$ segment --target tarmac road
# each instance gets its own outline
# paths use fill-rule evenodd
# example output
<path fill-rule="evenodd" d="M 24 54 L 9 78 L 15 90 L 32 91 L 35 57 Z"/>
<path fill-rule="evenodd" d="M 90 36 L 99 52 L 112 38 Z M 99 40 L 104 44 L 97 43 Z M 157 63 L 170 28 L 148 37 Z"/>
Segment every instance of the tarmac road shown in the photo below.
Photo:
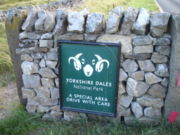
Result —
<path fill-rule="evenodd" d="M 160 7 L 164 12 L 168 12 L 173 13 L 180 14 L 180 0 L 156 0 Z"/>

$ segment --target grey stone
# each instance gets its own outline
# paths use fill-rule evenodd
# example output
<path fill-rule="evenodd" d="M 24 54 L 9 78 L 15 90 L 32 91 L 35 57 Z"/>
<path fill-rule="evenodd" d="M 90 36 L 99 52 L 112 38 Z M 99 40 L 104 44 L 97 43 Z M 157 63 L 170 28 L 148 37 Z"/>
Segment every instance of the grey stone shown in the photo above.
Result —
<path fill-rule="evenodd" d="M 60 109 L 60 105 L 57 105 L 50 108 L 50 109 L 54 111 L 60 112 L 61 110 Z"/>
<path fill-rule="evenodd" d="M 158 53 L 153 53 L 151 59 L 154 63 L 167 63 L 168 61 L 168 57 L 164 55 L 162 55 Z"/>
<path fill-rule="evenodd" d="M 172 110 L 176 112 L 180 112 L 180 106 L 179 102 L 180 96 L 180 87 L 177 87 L 177 82 L 180 66 L 180 31 L 180 16 L 178 15 L 173 15 L 171 19 L 171 23 L 170 25 L 171 29 L 172 39 L 171 54 L 170 67 L 170 71 L 169 86 L 167 95 L 165 100 L 164 115 L 167 120 L 170 113 Z M 177 121 L 178 125 L 180 123 L 180 119 L 178 117 Z"/>
<path fill-rule="evenodd" d="M 87 34 L 85 33 L 84 35 L 85 41 L 96 41 L 96 40 L 98 37 L 98 35 L 94 34 Z"/>
<path fill-rule="evenodd" d="M 153 107 L 148 107 L 144 109 L 144 115 L 147 117 L 154 118 L 158 118 L 159 120 L 162 116 L 161 111 L 161 109 L 151 108 Z"/>
<path fill-rule="evenodd" d="M 125 81 L 126 80 L 128 76 L 126 72 L 121 68 L 120 67 L 119 80 L 120 81 Z"/>
<path fill-rule="evenodd" d="M 36 111 L 37 106 L 35 105 L 28 105 L 27 103 L 26 108 L 27 112 L 31 113 L 35 113 Z"/>
<path fill-rule="evenodd" d="M 62 119 L 63 115 L 63 113 L 62 112 L 52 111 L 51 110 L 50 114 L 53 120 L 58 120 Z"/>
<path fill-rule="evenodd" d="M 51 32 L 52 31 L 54 27 L 56 22 L 55 21 L 55 17 L 53 13 L 47 12 L 46 13 L 46 17 L 44 21 L 44 30 L 47 32 Z"/>
<path fill-rule="evenodd" d="M 150 31 L 152 35 L 152 36 L 157 37 L 159 37 L 163 35 L 167 30 L 167 28 L 170 16 L 170 13 L 153 13 L 150 18 L 151 28 L 150 26 Z"/>
<path fill-rule="evenodd" d="M 79 115 L 77 112 L 70 112 L 64 111 L 64 120 L 69 121 L 70 121 L 78 119 Z"/>
<path fill-rule="evenodd" d="M 85 17 L 87 17 L 88 13 L 89 15 L 89 10 L 86 8 L 83 9 L 79 12 Z"/>
<path fill-rule="evenodd" d="M 20 40 L 24 39 L 28 39 L 35 40 L 40 39 L 41 35 L 34 32 L 24 32 L 26 31 L 22 32 L 19 34 L 19 38 Z"/>
<path fill-rule="evenodd" d="M 56 77 L 55 82 L 56 87 L 59 87 L 59 79 L 57 78 Z"/>
<path fill-rule="evenodd" d="M 34 101 L 43 106 L 54 106 L 58 104 L 58 99 L 53 99 L 41 96 L 37 96 L 39 97 L 35 97 L 34 100 Z"/>
<path fill-rule="evenodd" d="M 157 83 L 162 81 L 162 79 L 154 74 L 150 72 L 146 73 L 145 72 L 145 77 L 146 83 L 151 84 L 149 85 Z"/>
<path fill-rule="evenodd" d="M 37 113 L 44 113 L 49 112 L 50 108 L 48 107 L 43 106 L 39 105 L 37 107 Z"/>
<path fill-rule="evenodd" d="M 133 96 L 126 95 L 122 95 L 120 98 L 120 104 L 125 107 L 128 108 L 130 105 L 133 99 Z"/>
<path fill-rule="evenodd" d="M 66 5 L 71 1 L 69 0 L 62 0 L 60 1 L 62 5 Z"/>
<path fill-rule="evenodd" d="M 150 18 L 150 14 L 148 10 L 144 8 L 141 8 L 139 12 L 138 17 L 136 21 L 133 25 L 133 28 L 132 28 L 134 32 L 134 33 L 138 34 L 143 35 L 146 33 L 146 28 L 149 23 Z"/>
<path fill-rule="evenodd" d="M 54 70 L 55 74 L 59 75 L 57 74 L 59 74 L 59 70 L 57 66 Z"/>
<path fill-rule="evenodd" d="M 83 34 L 78 34 L 68 33 L 66 34 L 57 36 L 56 38 L 55 36 L 55 40 L 75 40 L 80 41 L 84 39 Z"/>
<path fill-rule="evenodd" d="M 51 99 L 58 99 L 60 97 L 59 90 L 60 89 L 54 88 L 50 88 L 51 95 Z"/>
<path fill-rule="evenodd" d="M 42 68 L 46 67 L 46 64 L 44 59 L 43 59 L 39 62 L 39 66 Z"/>
<path fill-rule="evenodd" d="M 146 53 L 153 53 L 153 46 L 151 45 L 146 46 L 148 45 L 144 46 L 135 46 L 134 48 L 134 52 L 135 54 Z"/>
<path fill-rule="evenodd" d="M 129 73 L 133 73 L 133 72 L 137 71 L 138 67 L 137 63 L 133 60 L 128 59 L 126 60 L 122 63 L 122 65 L 123 69 L 127 72 Z"/>
<path fill-rule="evenodd" d="M 169 82 L 170 81 L 166 78 L 163 78 L 161 82 L 161 85 L 165 87 L 167 87 Z"/>
<path fill-rule="evenodd" d="M 67 21 L 67 12 L 61 9 L 58 9 L 56 12 L 56 24 L 54 29 L 53 32 L 54 35 L 60 35 L 64 33 L 65 33 L 66 29 Z"/>
<path fill-rule="evenodd" d="M 38 106 L 40 104 L 34 100 L 38 97 L 36 96 L 32 98 L 28 98 L 27 101 L 27 105 L 34 105 Z"/>
<path fill-rule="evenodd" d="M 23 36 L 25 36 L 25 38 L 33 38 L 31 39 L 24 39 L 19 41 L 19 46 L 20 48 L 24 48 L 37 47 L 39 43 L 39 41 L 35 38 L 39 38 L 40 36 L 40 35 L 32 32 L 26 33 L 25 31 Z"/>
<path fill-rule="evenodd" d="M 130 116 L 131 114 L 130 108 L 126 108 L 120 105 L 118 105 L 117 110 L 117 117 L 120 118 L 122 116 Z"/>
<path fill-rule="evenodd" d="M 24 61 L 21 65 L 22 72 L 27 75 L 32 75 L 30 74 L 38 73 L 38 70 L 39 68 L 37 64 L 33 62 L 25 61 Z"/>
<path fill-rule="evenodd" d="M 46 12 L 42 10 L 43 11 L 39 11 L 38 14 L 38 18 L 35 23 L 35 30 L 40 32 L 44 32 L 45 28 L 44 30 L 44 24 L 46 17 Z"/>
<path fill-rule="evenodd" d="M 41 87 L 34 89 L 35 90 L 37 94 L 37 98 L 40 97 L 46 98 L 50 98 L 50 90 L 46 87 Z"/>
<path fill-rule="evenodd" d="M 53 38 L 53 34 L 51 33 L 46 33 L 42 35 L 41 38 L 43 40 L 49 40 Z"/>
<path fill-rule="evenodd" d="M 39 43 L 39 47 L 50 48 L 53 46 L 53 40 L 40 40 Z"/>
<path fill-rule="evenodd" d="M 52 69 L 48 68 L 41 68 L 39 71 L 39 73 L 42 77 L 47 78 L 55 78 L 56 76 L 56 75 Z"/>
<path fill-rule="evenodd" d="M 159 53 L 160 54 L 164 55 L 169 56 L 170 52 L 170 46 L 156 46 L 155 49 L 155 51 Z"/>
<path fill-rule="evenodd" d="M 39 60 L 43 58 L 44 54 L 42 53 L 36 52 L 38 53 L 32 53 L 31 55 L 34 60 Z"/>
<path fill-rule="evenodd" d="M 56 65 L 57 65 L 57 61 L 46 61 L 46 66 L 50 68 L 55 69 Z"/>
<path fill-rule="evenodd" d="M 84 15 L 79 12 L 69 12 L 68 15 L 68 24 L 67 31 L 69 32 L 73 32 L 82 33 L 84 30 L 85 19 Z"/>
<path fill-rule="evenodd" d="M 137 123 L 138 119 L 132 115 L 130 116 L 128 116 L 124 117 L 124 121 L 126 125 L 135 125 Z"/>
<path fill-rule="evenodd" d="M 138 121 L 143 124 L 144 124 L 148 125 L 153 126 L 151 125 L 156 126 L 160 124 L 160 120 L 158 119 L 151 118 L 147 117 L 141 117 Z"/>
<path fill-rule="evenodd" d="M 132 54 L 132 51 L 131 38 L 132 37 L 128 36 L 115 35 L 106 34 L 101 36 L 97 39 L 97 42 L 101 42 L 116 43 L 121 43 L 122 47 L 121 45 L 121 53 L 126 54 Z"/>
<path fill-rule="evenodd" d="M 120 33 L 124 35 L 130 35 L 131 33 L 131 31 L 133 24 L 136 20 L 138 13 L 139 12 L 135 9 L 131 7 L 128 7 L 128 8 L 125 13 L 123 21 L 121 28 L 121 29 Z"/>
<path fill-rule="evenodd" d="M 151 96 L 146 95 L 144 96 L 143 96 L 139 98 L 137 98 L 137 102 L 143 106 L 146 106 L 155 108 L 159 108 L 159 109 L 163 106 L 164 102 L 163 99 L 159 98 L 155 98 Z"/>
<path fill-rule="evenodd" d="M 136 80 L 142 81 L 143 79 L 144 81 L 144 71 L 139 71 L 135 72 L 131 74 L 130 73 L 130 77 Z"/>
<path fill-rule="evenodd" d="M 132 111 L 136 118 L 139 118 L 143 116 L 143 110 L 142 106 L 138 103 L 137 102 L 133 102 L 132 101 L 131 106 Z"/>
<path fill-rule="evenodd" d="M 57 49 L 52 49 L 47 53 L 46 58 L 46 60 L 51 60 L 49 61 L 53 60 L 51 61 L 57 61 L 58 60 Z"/>
<path fill-rule="evenodd" d="M 158 64 L 157 63 L 156 68 L 155 74 L 161 77 L 168 77 L 169 75 L 168 67 L 167 64 Z"/>
<path fill-rule="evenodd" d="M 149 85 L 141 81 L 137 81 L 131 78 L 128 78 L 127 83 L 127 91 L 128 95 L 132 96 L 139 97 L 145 94 L 147 91 L 149 87 Z"/>
<path fill-rule="evenodd" d="M 36 94 L 34 90 L 33 89 L 29 89 L 22 87 L 21 91 L 22 90 L 23 99 L 24 98 L 30 98 L 28 99 L 35 97 Z"/>
<path fill-rule="evenodd" d="M 144 61 L 138 61 L 138 63 L 140 67 L 140 69 L 146 72 L 156 71 L 155 70 L 154 64 L 150 61 L 152 60 L 146 60 Z"/>
<path fill-rule="evenodd" d="M 150 53 L 146 53 L 142 54 L 144 53 L 140 53 L 138 54 L 124 54 L 124 57 L 130 59 L 144 60 L 151 58 L 151 54 Z"/>
<path fill-rule="evenodd" d="M 125 85 L 121 82 L 119 82 L 118 88 L 118 92 L 119 96 L 120 96 L 126 92 L 125 87 Z"/>
<path fill-rule="evenodd" d="M 144 45 L 142 46 L 148 45 L 152 45 L 153 43 L 153 41 L 151 37 L 149 36 L 137 36 L 132 39 L 132 44 L 136 46 L 139 46 Z"/>
<path fill-rule="evenodd" d="M 123 16 L 124 12 L 124 11 L 123 7 L 120 6 L 116 7 L 111 11 L 121 17 Z"/>
<path fill-rule="evenodd" d="M 117 7 L 113 9 L 112 12 L 109 13 L 109 15 L 108 19 L 106 23 L 106 32 L 109 33 L 114 33 L 118 32 L 120 24 L 121 21 L 124 13 L 124 9 L 121 7 Z"/>
<path fill-rule="evenodd" d="M 53 79 L 47 78 L 41 78 L 41 82 L 43 87 L 49 88 L 53 88 L 54 87 L 54 83 Z"/>
<path fill-rule="evenodd" d="M 21 55 L 25 54 L 29 54 L 35 51 L 36 49 L 36 47 L 32 47 L 30 48 L 26 48 L 18 49 L 20 48 L 16 49 L 16 52 L 14 53 Z"/>
<path fill-rule="evenodd" d="M 37 17 L 37 11 L 34 7 L 28 15 L 25 21 L 22 26 L 22 30 L 27 31 L 32 31 L 34 27 L 35 22 Z"/>
<path fill-rule="evenodd" d="M 104 25 L 103 27 L 104 23 L 104 15 L 97 13 L 92 13 L 88 15 L 86 25 L 86 32 L 89 33 L 93 33 L 97 34 L 102 32 Z"/>
<path fill-rule="evenodd" d="M 33 60 L 33 58 L 28 54 L 24 54 L 22 55 L 21 56 L 21 60 L 23 61 L 27 61 L 32 62 Z"/>
<path fill-rule="evenodd" d="M 119 15 L 118 17 L 118 15 L 114 13 L 110 13 L 106 23 L 106 33 L 116 33 L 118 31 L 120 23 L 120 19 L 121 19 Z"/>
<path fill-rule="evenodd" d="M 40 82 L 40 78 L 39 75 L 27 75 L 23 74 L 22 76 L 24 87 L 28 89 L 35 88 L 37 88 L 41 86 Z"/>
<path fill-rule="evenodd" d="M 154 45 L 167 46 L 171 44 L 171 42 L 170 38 L 166 37 L 160 37 L 162 38 L 157 38 L 154 43 Z"/>
<path fill-rule="evenodd" d="M 165 98 L 166 94 L 166 88 L 163 87 L 159 84 L 154 84 L 154 86 L 153 84 L 149 90 L 148 89 L 148 94 L 156 98 Z"/>

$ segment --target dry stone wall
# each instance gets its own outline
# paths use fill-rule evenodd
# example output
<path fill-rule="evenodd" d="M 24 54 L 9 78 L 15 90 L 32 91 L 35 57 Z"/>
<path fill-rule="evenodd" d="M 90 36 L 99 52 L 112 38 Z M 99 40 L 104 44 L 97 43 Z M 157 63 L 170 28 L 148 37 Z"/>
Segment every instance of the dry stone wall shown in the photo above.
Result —
<path fill-rule="evenodd" d="M 23 98 L 27 99 L 26 108 L 28 112 L 35 113 L 42 113 L 44 119 L 61 119 L 70 120 L 80 118 L 85 118 L 88 116 L 82 113 L 64 112 L 60 109 L 59 84 L 58 79 L 58 67 L 57 40 L 66 40 L 87 41 L 98 42 L 121 43 L 121 51 L 118 95 L 117 110 L 117 119 L 123 120 L 127 123 L 137 120 L 148 123 L 157 123 L 163 116 L 164 101 L 166 97 L 167 90 L 169 79 L 169 62 L 171 46 L 171 35 L 167 32 L 170 15 L 169 13 L 152 13 L 143 8 L 137 9 L 130 7 L 126 10 L 121 7 L 115 7 L 109 14 L 108 18 L 106 20 L 103 14 L 97 13 L 90 13 L 85 10 L 78 12 L 68 12 L 63 9 L 59 9 L 55 12 L 50 12 L 33 8 L 21 26 L 21 32 L 19 35 L 19 46 L 16 50 L 16 53 L 21 56 L 22 65 L 21 63 L 23 85 L 22 90 Z"/>

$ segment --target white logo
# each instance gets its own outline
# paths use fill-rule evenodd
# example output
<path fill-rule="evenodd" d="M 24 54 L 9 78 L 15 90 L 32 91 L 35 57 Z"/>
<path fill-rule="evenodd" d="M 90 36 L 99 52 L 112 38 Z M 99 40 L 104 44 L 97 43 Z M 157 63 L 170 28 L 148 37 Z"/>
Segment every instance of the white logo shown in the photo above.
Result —
<path fill-rule="evenodd" d="M 85 59 L 83 57 L 83 53 L 79 53 L 74 56 L 73 57 L 69 57 L 68 62 L 70 65 L 72 60 L 73 62 L 73 64 L 76 71 L 80 71 L 82 69 L 85 76 L 88 77 L 92 76 L 92 75 L 95 69 L 96 72 L 102 72 L 103 69 L 105 64 L 107 65 L 107 67 L 108 69 L 110 64 L 108 60 L 104 59 L 99 55 L 95 54 L 94 56 L 94 60 L 93 58 L 90 62 L 87 63 Z"/>

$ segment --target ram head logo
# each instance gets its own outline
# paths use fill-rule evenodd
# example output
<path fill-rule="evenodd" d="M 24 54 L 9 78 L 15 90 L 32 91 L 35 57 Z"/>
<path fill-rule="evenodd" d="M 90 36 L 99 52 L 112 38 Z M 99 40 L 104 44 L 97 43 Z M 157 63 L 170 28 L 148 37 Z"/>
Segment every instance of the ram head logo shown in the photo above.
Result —
<path fill-rule="evenodd" d="M 81 53 L 76 54 L 75 56 L 71 57 L 69 57 L 68 62 L 69 64 L 73 63 L 73 65 L 76 71 L 78 71 L 82 70 L 85 76 L 88 77 L 93 76 L 91 75 L 95 72 L 93 71 L 100 72 L 101 72 L 106 64 L 107 69 L 108 67 L 109 69 L 109 65 L 110 65 L 108 60 L 104 59 L 99 55 L 95 54 L 94 57 L 94 59 L 89 60 L 91 61 L 86 61 L 84 57 L 83 59 L 83 54 Z"/>

